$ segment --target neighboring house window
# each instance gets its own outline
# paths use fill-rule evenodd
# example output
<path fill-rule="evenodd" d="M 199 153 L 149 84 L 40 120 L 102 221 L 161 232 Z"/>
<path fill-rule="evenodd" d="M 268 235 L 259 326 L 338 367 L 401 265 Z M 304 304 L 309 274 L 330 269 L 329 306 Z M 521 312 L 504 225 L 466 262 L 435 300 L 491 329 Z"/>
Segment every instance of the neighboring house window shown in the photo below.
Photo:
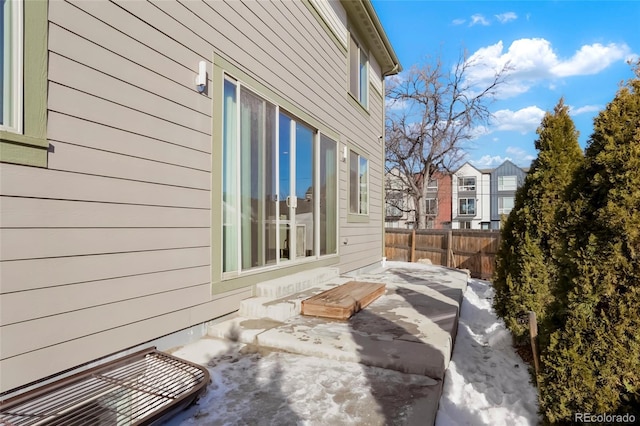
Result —
<path fill-rule="evenodd" d="M 386 201 L 386 218 L 391 219 L 397 219 L 403 217 L 404 203 L 404 194 L 400 191 L 392 191 L 387 194 Z"/>
<path fill-rule="evenodd" d="M 23 83 L 22 79 L 23 59 L 22 51 L 23 43 L 23 1 L 3 0 L 0 12 L 3 26 L 1 31 L 2 61 L 0 68 L 1 75 L 0 82 L 2 90 L 2 101 L 0 117 L 0 130 L 16 133 L 22 133 L 22 91 Z"/>
<path fill-rule="evenodd" d="M 460 229 L 472 229 L 472 223 L 469 221 L 461 221 L 460 223 L 459 221 L 460 227 Z"/>
<path fill-rule="evenodd" d="M 459 214 L 462 215 L 475 215 L 475 201 L 477 201 L 473 198 L 463 198 L 459 199 Z"/>
<path fill-rule="evenodd" d="M 509 214 L 513 208 L 514 206 L 514 197 L 499 197 L 498 200 L 498 213 L 501 214 Z"/>
<path fill-rule="evenodd" d="M 427 198 L 426 201 L 426 214 L 429 215 L 437 215 L 438 207 L 438 200 L 434 198 Z"/>
<path fill-rule="evenodd" d="M 430 179 L 428 182 L 427 189 L 430 190 L 437 190 L 438 188 L 438 181 L 435 179 Z"/>
<path fill-rule="evenodd" d="M 517 176 L 499 176 L 498 179 L 498 191 L 511 191 L 512 189 L 514 192 L 517 188 Z"/>
<path fill-rule="evenodd" d="M 474 177 L 462 177 L 458 178 L 458 190 L 461 191 L 474 191 L 476 188 L 476 178 Z"/>
<path fill-rule="evenodd" d="M 350 213 L 364 215 L 368 214 L 368 196 L 369 192 L 368 177 L 368 160 L 362 156 L 350 150 L 350 187 L 349 185 L 350 196 L 349 209 Z"/>
<path fill-rule="evenodd" d="M 223 272 L 236 272 L 319 255 L 337 253 L 337 143 L 283 111 L 279 107 L 232 78 L 225 78 L 223 92 L 223 268 Z"/>
<path fill-rule="evenodd" d="M 369 80 L 368 75 L 368 58 L 366 52 L 356 40 L 352 34 L 350 37 L 350 60 L 349 64 L 350 78 L 350 83 L 349 88 L 350 92 L 363 106 L 367 107 L 368 103 L 368 84 Z"/>

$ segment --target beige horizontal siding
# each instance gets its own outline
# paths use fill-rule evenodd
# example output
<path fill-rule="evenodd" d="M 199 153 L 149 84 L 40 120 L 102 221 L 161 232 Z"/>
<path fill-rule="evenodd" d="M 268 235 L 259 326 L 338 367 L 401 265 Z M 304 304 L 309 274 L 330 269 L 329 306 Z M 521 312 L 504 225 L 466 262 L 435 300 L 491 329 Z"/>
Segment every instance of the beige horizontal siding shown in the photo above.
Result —
<path fill-rule="evenodd" d="M 0 197 L 0 205 L 2 209 L 2 216 L 0 222 L 0 228 L 145 228 L 149 227 L 164 228 L 180 228 L 197 227 L 204 228 L 210 226 L 210 211 L 206 209 L 195 209 L 106 203 L 14 197 Z"/>
<path fill-rule="evenodd" d="M 1 293 L 17 292 L 40 288 L 59 286 L 157 272 L 203 266 L 208 266 L 210 262 L 210 248 L 183 248 L 181 249 L 126 253 L 120 253 L 100 255 L 90 255 L 59 258 L 34 259 L 3 262 L 0 266 Z"/>
<path fill-rule="evenodd" d="M 55 155 L 50 155 L 49 169 L 62 170 L 108 177 L 112 177 L 145 182 L 171 185 L 204 190 L 209 190 L 211 185 L 211 177 L 209 172 L 123 155 L 65 143 L 51 140 L 51 144 L 55 147 Z"/>
<path fill-rule="evenodd" d="M 79 91 L 50 81 L 48 97 L 48 106 L 51 110 L 120 129 L 145 136 L 203 151 L 210 152 L 211 136 L 201 132 L 173 123 L 143 112 L 94 96 L 89 93 Z M 200 119 L 207 122 L 206 118 Z"/>
<path fill-rule="evenodd" d="M 152 340 L 158 337 L 158 330 L 180 330 L 205 321 L 210 317 L 214 318 L 225 314 L 229 306 L 238 306 L 241 300 L 251 296 L 250 290 L 244 290 L 216 297 L 208 301 L 184 310 L 168 312 L 156 317 L 151 317 L 124 327 L 104 330 L 103 332 L 86 336 L 82 338 L 64 342 L 0 361 L 0 389 L 11 389 L 23 384 L 45 377 L 55 372 L 61 371 L 78 365 Z"/>
<path fill-rule="evenodd" d="M 2 195 L 42 198 L 104 202 L 146 205 L 197 208 L 210 208 L 210 195 L 208 191 L 119 179 L 34 168 L 29 168 L 3 163 L 0 167 L 0 191 Z"/>
<path fill-rule="evenodd" d="M 108 229 L 74 228 L 28 228 L 26 229 L 0 229 L 0 261 L 98 254 L 118 253 L 138 251 L 172 249 L 188 247 L 208 247 L 210 243 L 209 231 L 197 228 L 112 228 Z"/>
<path fill-rule="evenodd" d="M 49 111 L 50 121 L 49 119 L 48 133 L 51 140 L 64 142 L 108 152 L 120 154 L 204 171 L 211 171 L 211 154 L 193 149 L 140 135 L 68 115 L 58 113 L 53 111 Z"/>
<path fill-rule="evenodd" d="M 209 265 L 197 267 L 159 272 L 95 281 L 16 292 L 0 295 L 0 320 L 3 325 L 7 325 L 66 313 L 133 299 L 195 286 L 201 286 L 209 283 Z M 29 306 L 28 311 L 22 307 Z M 208 290 L 205 299 L 208 297 Z"/>

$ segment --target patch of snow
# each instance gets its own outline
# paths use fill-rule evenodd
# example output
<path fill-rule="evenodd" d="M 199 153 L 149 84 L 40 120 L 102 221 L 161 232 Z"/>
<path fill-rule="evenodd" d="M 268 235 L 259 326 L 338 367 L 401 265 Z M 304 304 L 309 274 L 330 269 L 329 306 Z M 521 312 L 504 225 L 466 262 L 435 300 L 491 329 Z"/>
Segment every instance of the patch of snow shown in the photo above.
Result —
<path fill-rule="evenodd" d="M 537 392 L 531 381 L 526 365 L 517 354 L 511 344 L 511 336 L 502 321 L 496 318 L 492 308 L 493 288 L 489 282 L 471 279 L 463 300 L 453 357 L 445 376 L 444 387 L 435 426 L 464 425 L 537 425 L 541 420 L 537 412 Z"/>

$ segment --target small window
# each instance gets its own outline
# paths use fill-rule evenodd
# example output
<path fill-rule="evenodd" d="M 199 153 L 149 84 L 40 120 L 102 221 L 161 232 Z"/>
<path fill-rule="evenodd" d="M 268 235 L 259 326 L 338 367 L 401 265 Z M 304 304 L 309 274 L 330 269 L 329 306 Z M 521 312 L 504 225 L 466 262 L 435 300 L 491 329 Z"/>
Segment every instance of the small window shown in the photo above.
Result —
<path fill-rule="evenodd" d="M 428 182 L 427 189 L 430 190 L 437 190 L 438 188 L 438 181 L 435 179 L 430 179 Z"/>
<path fill-rule="evenodd" d="M 433 216 L 437 215 L 438 207 L 438 200 L 434 198 L 427 198 L 426 201 L 426 214 L 429 216 Z"/>
<path fill-rule="evenodd" d="M 498 179 L 498 191 L 511 191 L 512 189 L 514 192 L 517 188 L 517 176 L 499 176 Z"/>
<path fill-rule="evenodd" d="M 386 200 L 386 213 L 385 215 L 387 219 L 397 219 L 403 217 L 404 205 L 404 194 L 400 191 L 392 191 L 387 193 Z"/>
<path fill-rule="evenodd" d="M 459 214 L 462 215 L 467 215 L 474 216 L 475 214 L 475 202 L 476 200 L 472 198 L 463 198 L 459 199 Z"/>
<path fill-rule="evenodd" d="M 350 213 L 364 215 L 368 214 L 368 160 L 353 151 L 350 151 L 350 204 L 349 209 Z"/>
<path fill-rule="evenodd" d="M 498 213 L 501 214 L 509 214 L 513 208 L 514 206 L 514 197 L 499 197 L 498 200 Z"/>
<path fill-rule="evenodd" d="M 0 114 L 0 129 L 16 133 L 22 133 L 22 34 L 22 11 L 23 3 L 15 0 L 3 0 L 0 9 L 2 24 L 1 39 L 0 43 L 2 60 L 0 67 L 0 85 L 2 92 L 2 100 Z"/>
<path fill-rule="evenodd" d="M 367 107 L 368 101 L 368 58 L 365 51 L 351 34 L 350 41 L 350 61 L 349 65 L 350 75 L 350 84 L 349 91 L 363 106 Z"/>
<path fill-rule="evenodd" d="M 460 223 L 459 221 L 460 227 L 460 229 L 472 229 L 472 222 L 468 221 L 461 221 Z"/>
<path fill-rule="evenodd" d="M 475 191 L 476 189 L 476 178 L 474 177 L 462 177 L 458 178 L 458 190 L 461 191 Z"/>

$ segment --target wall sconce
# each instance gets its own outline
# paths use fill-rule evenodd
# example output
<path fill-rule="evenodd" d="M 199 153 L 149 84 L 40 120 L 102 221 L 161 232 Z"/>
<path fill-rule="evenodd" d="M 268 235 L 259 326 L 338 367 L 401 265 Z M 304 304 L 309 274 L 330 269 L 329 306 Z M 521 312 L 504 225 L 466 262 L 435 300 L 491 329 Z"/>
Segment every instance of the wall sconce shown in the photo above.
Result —
<path fill-rule="evenodd" d="M 196 78 L 196 87 L 198 92 L 201 93 L 205 92 L 207 84 L 207 72 L 206 61 L 200 61 L 199 64 L 199 70 L 198 74 Z"/>
<path fill-rule="evenodd" d="M 346 144 L 344 147 L 343 145 L 342 156 L 342 161 L 345 162 L 346 162 L 347 158 L 347 154 L 348 152 Z"/>

